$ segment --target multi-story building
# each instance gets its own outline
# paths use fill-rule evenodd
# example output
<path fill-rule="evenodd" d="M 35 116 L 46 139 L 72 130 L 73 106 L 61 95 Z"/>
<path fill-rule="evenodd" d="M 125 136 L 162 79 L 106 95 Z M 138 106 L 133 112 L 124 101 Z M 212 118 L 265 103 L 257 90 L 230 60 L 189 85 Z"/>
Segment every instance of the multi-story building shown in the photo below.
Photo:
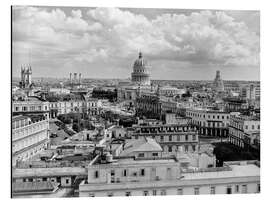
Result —
<path fill-rule="evenodd" d="M 232 163 L 228 164 L 224 167 L 219 168 L 199 169 L 195 170 L 189 169 L 180 160 L 173 158 L 157 158 L 153 159 L 143 158 L 128 158 L 114 159 L 110 158 L 101 164 L 97 158 L 88 165 L 88 179 L 82 182 L 79 186 L 79 196 L 82 197 L 109 196 L 122 196 L 177 195 L 221 194 L 260 193 L 260 167 L 255 163 Z"/>
<path fill-rule="evenodd" d="M 100 108 L 101 106 L 101 101 L 97 99 L 89 99 L 85 100 L 76 100 L 62 101 L 50 102 L 50 117 L 53 118 L 59 115 L 59 114 L 78 113 L 84 113 L 91 116 L 94 115 L 99 115 L 101 110 Z"/>
<path fill-rule="evenodd" d="M 231 118 L 229 128 L 229 142 L 242 148 L 252 147 L 258 149 L 259 149 L 260 145 L 260 119 L 257 117 L 253 116 L 233 115 L 235 116 L 231 116 Z"/>
<path fill-rule="evenodd" d="M 43 116 L 31 118 L 27 116 L 20 115 L 12 117 L 12 165 L 14 166 L 19 161 L 23 161 L 28 159 L 44 149 L 48 147 L 49 141 L 49 122 L 47 118 Z"/>
<path fill-rule="evenodd" d="M 246 111 L 249 107 L 249 105 L 246 99 L 238 98 L 239 97 L 234 98 L 233 97 L 229 98 L 225 98 L 223 99 L 224 103 L 224 110 L 228 112 L 241 112 Z"/>
<path fill-rule="evenodd" d="M 249 85 L 243 86 L 241 89 L 241 97 L 245 99 L 252 100 L 260 99 L 260 85 L 258 84 L 251 84 Z"/>
<path fill-rule="evenodd" d="M 160 119 L 161 117 L 161 108 L 162 104 L 160 100 L 160 97 L 155 93 L 151 93 L 147 94 L 144 94 L 137 98 L 136 101 L 136 115 L 140 117 L 143 116 L 144 116 L 147 118 Z"/>
<path fill-rule="evenodd" d="M 191 123 L 197 127 L 199 132 L 199 135 L 210 136 L 227 137 L 228 135 L 228 128 L 230 120 L 230 113 L 222 111 L 216 110 L 212 110 L 200 108 L 191 108 L 186 110 L 186 116 L 191 118 L 192 119 Z"/>
<path fill-rule="evenodd" d="M 178 124 L 161 124 L 157 125 L 133 125 L 134 131 L 132 135 L 136 140 L 140 137 L 150 137 L 154 139 L 160 144 L 162 148 L 164 153 L 170 155 L 175 155 L 179 154 L 183 152 L 190 153 L 188 152 L 194 153 L 198 152 L 198 141 L 199 143 L 198 133 L 195 127 L 187 124 L 178 125 Z"/>
<path fill-rule="evenodd" d="M 50 107 L 49 102 L 43 100 L 37 97 L 27 97 L 26 99 L 22 100 L 20 100 L 12 101 L 12 111 L 13 115 L 43 115 L 47 118 L 49 118 Z"/>

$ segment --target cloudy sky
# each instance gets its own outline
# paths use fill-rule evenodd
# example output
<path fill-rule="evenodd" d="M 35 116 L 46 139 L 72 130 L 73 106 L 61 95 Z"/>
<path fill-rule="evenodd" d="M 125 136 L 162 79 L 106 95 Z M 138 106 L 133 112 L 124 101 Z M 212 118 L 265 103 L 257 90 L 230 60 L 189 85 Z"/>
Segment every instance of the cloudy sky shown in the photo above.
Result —
<path fill-rule="evenodd" d="M 94 78 L 129 78 L 132 70 L 132 66 L 140 50 L 149 64 L 152 79 L 171 79 L 175 80 L 192 79 L 199 79 L 206 80 L 214 78 L 216 70 L 220 70 L 223 79 L 232 80 L 260 80 L 260 60 L 259 56 L 260 48 L 260 13 L 256 11 L 231 11 L 197 10 L 163 9 L 93 8 L 59 7 L 27 7 L 15 6 L 12 13 L 12 46 L 13 76 L 20 76 L 20 64 L 32 63 L 33 77 L 69 77 L 70 72 L 81 72 L 83 77 Z"/>

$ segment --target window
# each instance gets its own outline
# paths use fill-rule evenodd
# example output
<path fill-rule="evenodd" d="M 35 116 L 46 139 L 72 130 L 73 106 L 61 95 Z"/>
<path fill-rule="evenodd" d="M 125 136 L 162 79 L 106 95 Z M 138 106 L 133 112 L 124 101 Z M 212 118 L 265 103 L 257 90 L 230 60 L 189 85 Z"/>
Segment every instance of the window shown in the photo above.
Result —
<path fill-rule="evenodd" d="M 228 194 L 232 194 L 232 191 L 231 186 L 227 186 L 226 194 L 227 193 Z"/>
<path fill-rule="evenodd" d="M 144 153 L 140 153 L 139 152 L 138 157 L 144 157 Z"/>
<path fill-rule="evenodd" d="M 95 176 L 94 174 L 95 178 L 99 178 L 99 171 L 95 171 Z"/>
<path fill-rule="evenodd" d="M 254 130 L 254 125 L 252 125 L 252 130 Z"/>
<path fill-rule="evenodd" d="M 156 196 L 157 192 L 158 191 L 154 190 L 152 192 L 153 196 Z"/>
<path fill-rule="evenodd" d="M 131 196 L 131 191 L 130 193 L 129 191 L 125 193 L 125 196 Z"/>
<path fill-rule="evenodd" d="M 69 184 L 69 179 L 66 179 L 66 184 Z"/>
<path fill-rule="evenodd" d="M 166 190 L 161 190 L 161 195 L 166 195 Z"/>
<path fill-rule="evenodd" d="M 215 119 L 215 116 L 213 114 L 213 119 Z"/>
<path fill-rule="evenodd" d="M 185 145 L 185 152 L 188 152 L 188 145 Z"/>
<path fill-rule="evenodd" d="M 169 135 L 169 141 L 172 141 L 172 137 L 173 136 Z"/>
<path fill-rule="evenodd" d="M 28 180 L 29 182 L 33 182 L 33 178 L 29 178 Z"/>
<path fill-rule="evenodd" d="M 192 149 L 194 153 L 196 150 L 196 146 L 194 145 L 192 145 Z"/>
<path fill-rule="evenodd" d="M 149 192 L 148 191 L 144 191 L 143 194 L 144 196 L 148 196 L 149 194 Z"/>
<path fill-rule="evenodd" d="M 158 155 L 158 153 L 152 153 L 152 156 L 157 157 Z"/>
<path fill-rule="evenodd" d="M 235 188 L 235 192 L 238 193 L 239 191 L 239 185 L 236 185 Z"/>
<path fill-rule="evenodd" d="M 210 189 L 210 194 L 215 194 L 215 187 L 212 186 Z"/>
<path fill-rule="evenodd" d="M 224 116 L 222 116 L 222 119 L 224 119 Z"/>
<path fill-rule="evenodd" d="M 260 193 L 260 184 L 257 184 L 257 192 Z"/>
<path fill-rule="evenodd" d="M 180 141 L 180 135 L 177 136 L 177 141 Z"/>
<path fill-rule="evenodd" d="M 183 189 L 182 188 L 178 188 L 177 191 L 177 195 L 183 195 Z"/>
<path fill-rule="evenodd" d="M 108 197 L 112 197 L 113 195 L 112 191 L 111 193 L 110 191 L 107 195 Z"/>
<path fill-rule="evenodd" d="M 172 147 L 170 145 L 168 148 L 168 152 L 172 152 Z"/>
<path fill-rule="evenodd" d="M 127 171 L 128 170 L 124 169 L 123 174 L 124 177 L 128 176 L 127 175 Z"/>
<path fill-rule="evenodd" d="M 42 178 L 42 181 L 47 181 L 47 178 L 45 177 L 46 178 Z"/>
<path fill-rule="evenodd" d="M 196 140 L 196 135 L 192 135 L 192 140 Z"/>
<path fill-rule="evenodd" d="M 145 169 L 141 169 L 140 171 L 140 175 L 143 176 L 145 175 Z"/>
<path fill-rule="evenodd" d="M 162 136 L 160 136 L 160 141 L 164 141 L 164 137 Z"/>
<path fill-rule="evenodd" d="M 247 193 L 247 185 L 242 185 L 242 193 Z"/>
<path fill-rule="evenodd" d="M 199 195 L 199 188 L 197 187 L 195 188 L 194 189 L 194 195 Z"/>
<path fill-rule="evenodd" d="M 188 141 L 188 135 L 185 135 L 185 140 Z"/>

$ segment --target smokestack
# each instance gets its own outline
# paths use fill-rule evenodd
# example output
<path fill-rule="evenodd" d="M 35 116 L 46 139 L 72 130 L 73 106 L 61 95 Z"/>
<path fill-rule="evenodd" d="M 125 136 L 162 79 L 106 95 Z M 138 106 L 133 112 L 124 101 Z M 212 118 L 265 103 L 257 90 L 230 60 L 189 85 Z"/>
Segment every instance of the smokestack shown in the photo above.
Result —
<path fill-rule="evenodd" d="M 79 73 L 79 84 L 81 84 L 81 73 Z"/>
<path fill-rule="evenodd" d="M 77 73 L 74 73 L 74 81 L 76 84 L 77 77 Z"/>

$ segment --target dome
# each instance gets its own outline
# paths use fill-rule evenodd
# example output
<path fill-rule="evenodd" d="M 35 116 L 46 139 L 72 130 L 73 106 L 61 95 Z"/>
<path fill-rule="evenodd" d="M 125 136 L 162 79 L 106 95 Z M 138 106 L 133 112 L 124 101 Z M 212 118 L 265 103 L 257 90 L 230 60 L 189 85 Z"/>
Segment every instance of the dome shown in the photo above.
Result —
<path fill-rule="evenodd" d="M 147 62 L 143 57 L 141 52 L 139 52 L 139 56 L 138 59 L 135 60 L 133 67 L 133 73 L 131 74 L 132 78 L 132 81 L 141 84 L 145 84 L 149 85 L 150 83 L 149 75 L 147 71 Z"/>
<path fill-rule="evenodd" d="M 145 67 L 147 65 L 147 61 L 142 57 L 142 53 L 140 51 L 139 56 L 139 58 L 135 60 L 137 61 L 134 62 L 134 67 Z"/>

